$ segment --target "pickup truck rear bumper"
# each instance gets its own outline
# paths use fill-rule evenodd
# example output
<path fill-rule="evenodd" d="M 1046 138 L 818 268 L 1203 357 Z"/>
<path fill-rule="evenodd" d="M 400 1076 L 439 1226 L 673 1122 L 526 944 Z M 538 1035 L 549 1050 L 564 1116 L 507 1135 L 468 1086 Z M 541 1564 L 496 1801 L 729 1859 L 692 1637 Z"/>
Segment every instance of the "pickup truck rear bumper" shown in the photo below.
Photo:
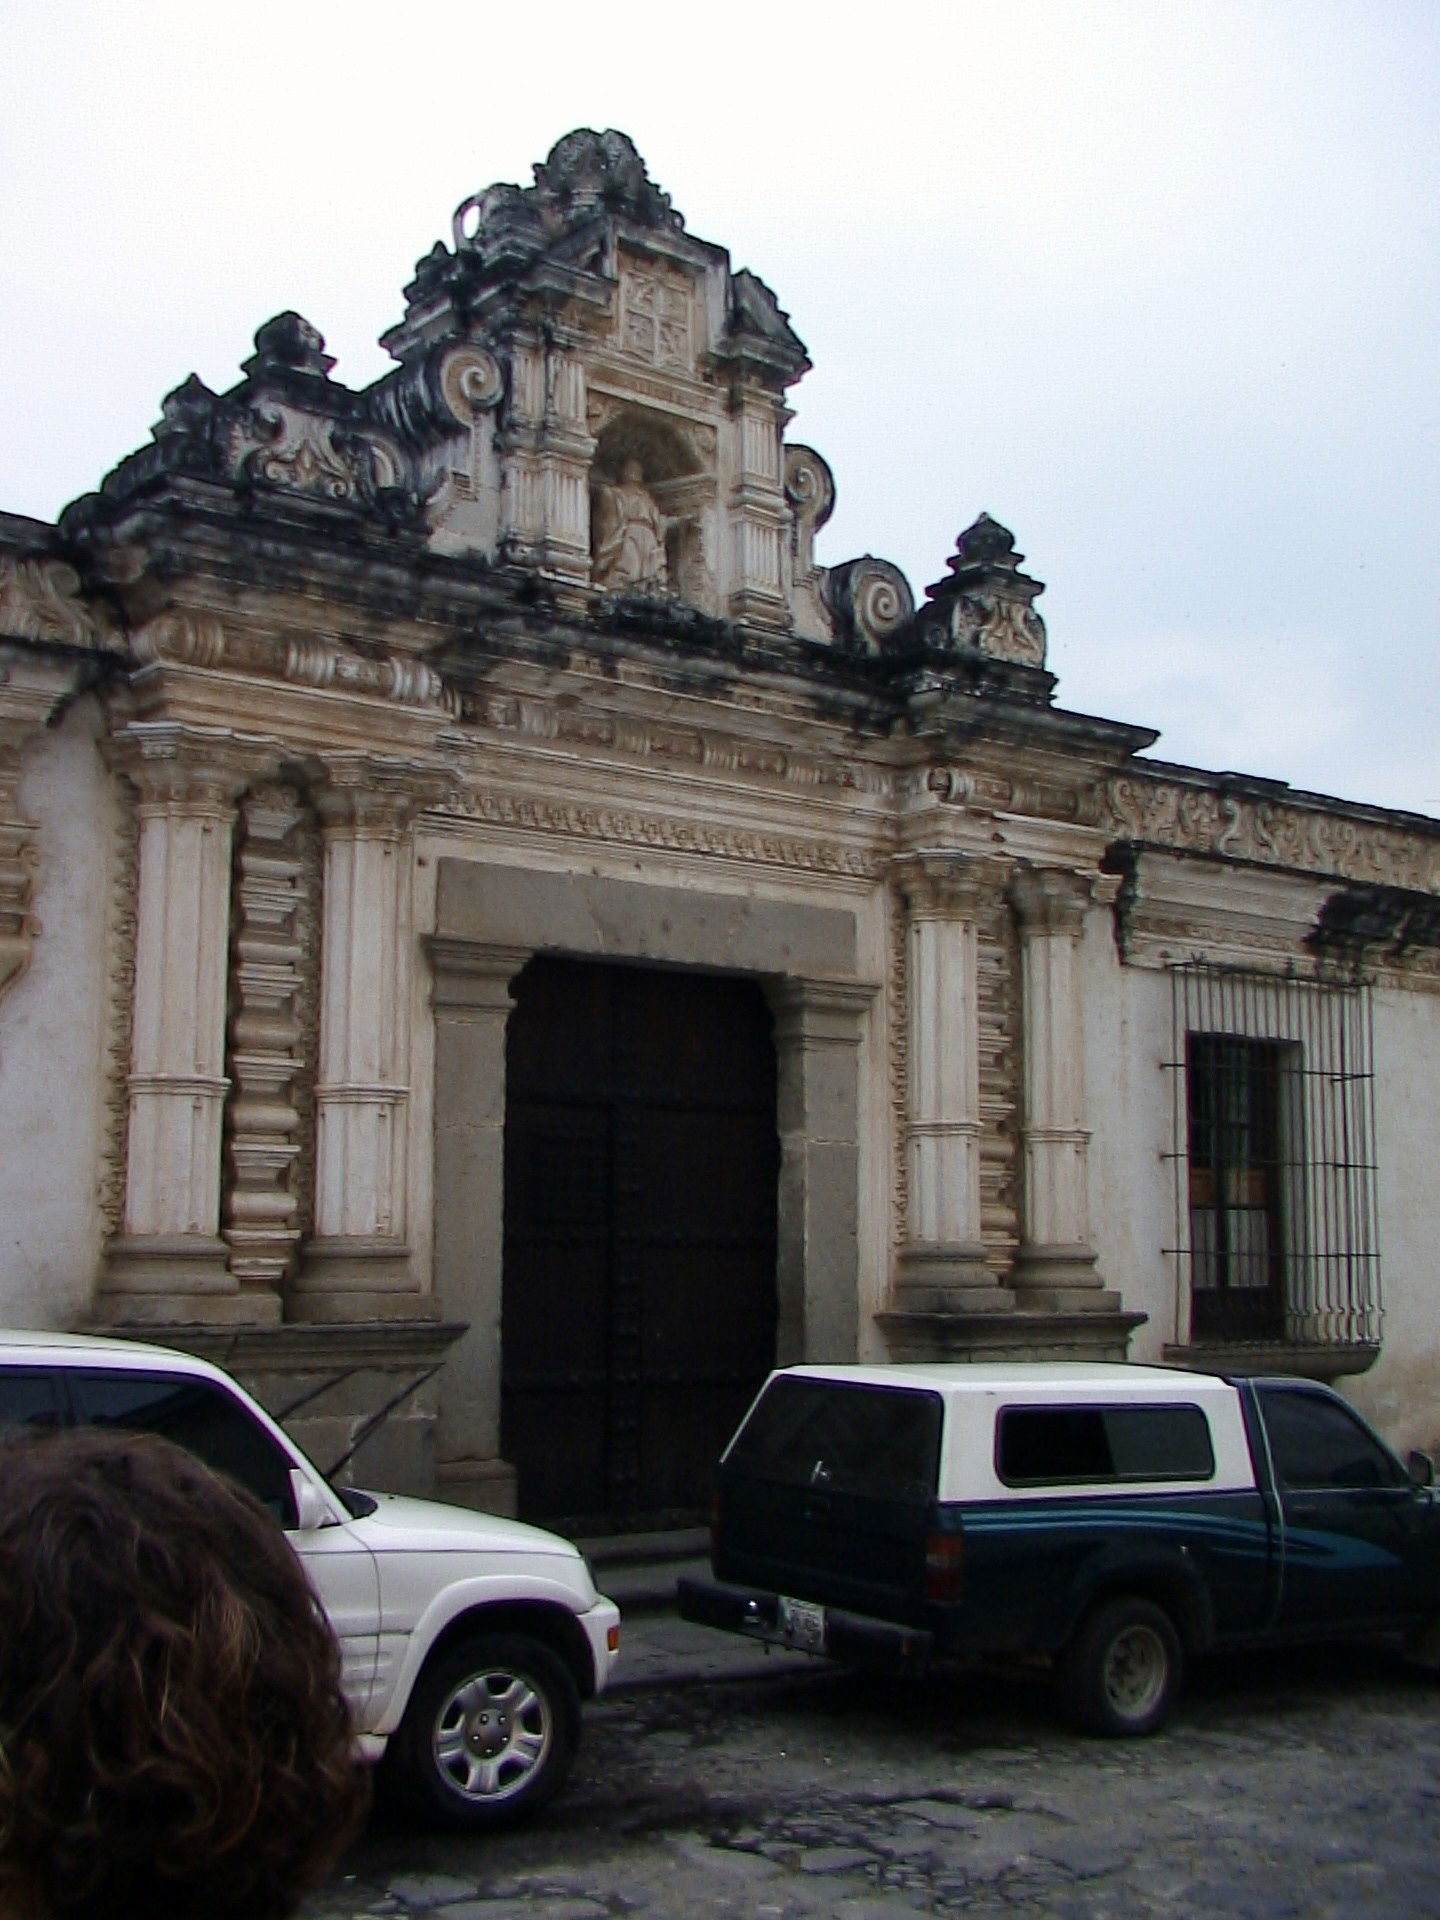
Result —
<path fill-rule="evenodd" d="M 843 1664 L 891 1675 L 923 1674 L 929 1663 L 933 1642 L 931 1633 L 835 1608 L 824 1608 L 824 1643 L 821 1649 L 809 1644 L 785 1620 L 781 1595 L 716 1581 L 681 1577 L 677 1583 L 677 1606 L 681 1616 L 694 1622 L 738 1634 L 757 1641 L 801 1651 L 821 1653 Z"/>

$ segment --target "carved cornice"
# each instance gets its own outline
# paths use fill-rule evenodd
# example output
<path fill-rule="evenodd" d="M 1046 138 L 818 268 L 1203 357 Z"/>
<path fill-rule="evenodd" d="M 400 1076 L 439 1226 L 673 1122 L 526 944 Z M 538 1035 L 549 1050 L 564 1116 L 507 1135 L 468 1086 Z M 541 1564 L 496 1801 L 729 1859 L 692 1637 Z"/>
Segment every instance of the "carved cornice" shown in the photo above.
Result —
<path fill-rule="evenodd" d="M 212 615 L 172 609 L 150 621 L 134 635 L 133 650 L 143 664 L 168 663 L 279 680 L 296 686 L 364 695 L 405 705 L 438 708 L 445 705 L 445 689 L 439 674 L 422 661 L 388 655 L 378 659 L 365 658 L 332 642 L 298 634 L 275 634 L 227 626 Z"/>
<path fill-rule="evenodd" d="M 107 612 L 82 600 L 80 575 L 61 560 L 38 557 L 25 558 L 0 553 L 0 636 L 112 653 L 121 651 L 123 642 Z"/>
<path fill-rule="evenodd" d="M 1440 894 L 1440 828 L 1432 835 L 1276 799 L 1260 798 L 1216 787 L 1191 787 L 1175 781 L 1127 776 L 1111 780 L 1104 791 L 1102 822 L 1111 833 L 1137 843 L 1335 877 L 1403 887 L 1418 892 Z"/>
<path fill-rule="evenodd" d="M 888 860 L 883 854 L 824 841 L 717 826 L 579 802 L 552 802 L 484 789 L 458 789 L 445 798 L 444 812 L 494 825 L 585 840 L 735 860 L 747 864 L 814 872 L 871 883 L 884 877 Z"/>
<path fill-rule="evenodd" d="M 489 691 L 461 696 L 460 717 L 465 726 L 501 736 L 517 735 L 530 740 L 611 751 L 624 757 L 738 774 L 760 780 L 820 791 L 891 796 L 893 778 L 886 769 L 859 762 L 840 753 L 822 755 L 698 727 L 669 725 L 620 714 L 560 708 L 555 702 L 514 694 Z"/>

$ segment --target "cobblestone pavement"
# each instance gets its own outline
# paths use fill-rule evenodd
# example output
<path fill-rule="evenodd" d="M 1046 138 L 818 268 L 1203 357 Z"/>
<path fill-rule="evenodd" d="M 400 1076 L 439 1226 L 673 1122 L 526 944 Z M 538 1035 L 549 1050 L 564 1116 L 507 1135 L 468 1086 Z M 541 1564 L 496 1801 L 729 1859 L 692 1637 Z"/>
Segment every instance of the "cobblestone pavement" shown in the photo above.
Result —
<path fill-rule="evenodd" d="M 634 1685 L 590 1707 L 577 1772 L 562 1799 L 530 1828 L 482 1841 L 423 1835 L 377 1816 L 367 1837 L 307 1912 L 315 1920 L 387 1915 L 453 1920 L 606 1920 L 606 1916 L 724 1916 L 739 1920 L 895 1920 L 911 1915 L 1046 1916 L 1046 1920 L 1146 1920 L 1163 1914 L 1248 1920 L 1383 1920 L 1440 1913 L 1440 1685 L 1377 1650 L 1329 1651 L 1228 1661 L 1196 1673 L 1167 1736 L 1133 1744 L 1082 1740 L 1058 1723 L 1044 1689 L 1015 1679 L 943 1678 L 912 1687 L 863 1680 L 817 1664 Z"/>

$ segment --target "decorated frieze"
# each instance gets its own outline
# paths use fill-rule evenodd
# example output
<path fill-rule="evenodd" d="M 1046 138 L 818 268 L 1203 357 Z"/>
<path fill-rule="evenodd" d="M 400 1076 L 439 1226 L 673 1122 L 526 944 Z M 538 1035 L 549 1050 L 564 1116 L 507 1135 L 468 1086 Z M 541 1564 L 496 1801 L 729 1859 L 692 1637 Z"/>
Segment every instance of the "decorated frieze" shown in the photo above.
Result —
<path fill-rule="evenodd" d="M 1257 796 L 1216 781 L 1192 784 L 1159 775 L 1148 777 L 1136 773 L 1111 779 L 1104 789 L 1101 824 L 1124 840 L 1216 857 L 1400 887 L 1421 893 L 1440 894 L 1440 829 L 1411 829 L 1342 806 L 1306 806 L 1285 798 Z"/>
<path fill-rule="evenodd" d="M 0 637 L 54 644 L 90 651 L 117 653 L 123 649 L 123 639 L 104 606 L 83 597 L 79 572 L 62 560 L 42 556 L 0 552 Z"/>

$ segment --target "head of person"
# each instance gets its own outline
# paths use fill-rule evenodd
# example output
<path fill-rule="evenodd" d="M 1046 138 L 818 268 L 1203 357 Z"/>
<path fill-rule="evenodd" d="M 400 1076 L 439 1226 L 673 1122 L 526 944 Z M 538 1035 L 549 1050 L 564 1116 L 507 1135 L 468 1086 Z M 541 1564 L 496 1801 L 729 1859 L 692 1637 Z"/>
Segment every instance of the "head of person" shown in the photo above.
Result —
<path fill-rule="evenodd" d="M 354 1759 L 334 1637 L 280 1528 L 257 1502 L 169 1442 L 155 1437 L 84 1429 L 0 1441 L 0 1920 L 284 1920 L 333 1862 L 362 1819 L 368 1787 Z"/>

